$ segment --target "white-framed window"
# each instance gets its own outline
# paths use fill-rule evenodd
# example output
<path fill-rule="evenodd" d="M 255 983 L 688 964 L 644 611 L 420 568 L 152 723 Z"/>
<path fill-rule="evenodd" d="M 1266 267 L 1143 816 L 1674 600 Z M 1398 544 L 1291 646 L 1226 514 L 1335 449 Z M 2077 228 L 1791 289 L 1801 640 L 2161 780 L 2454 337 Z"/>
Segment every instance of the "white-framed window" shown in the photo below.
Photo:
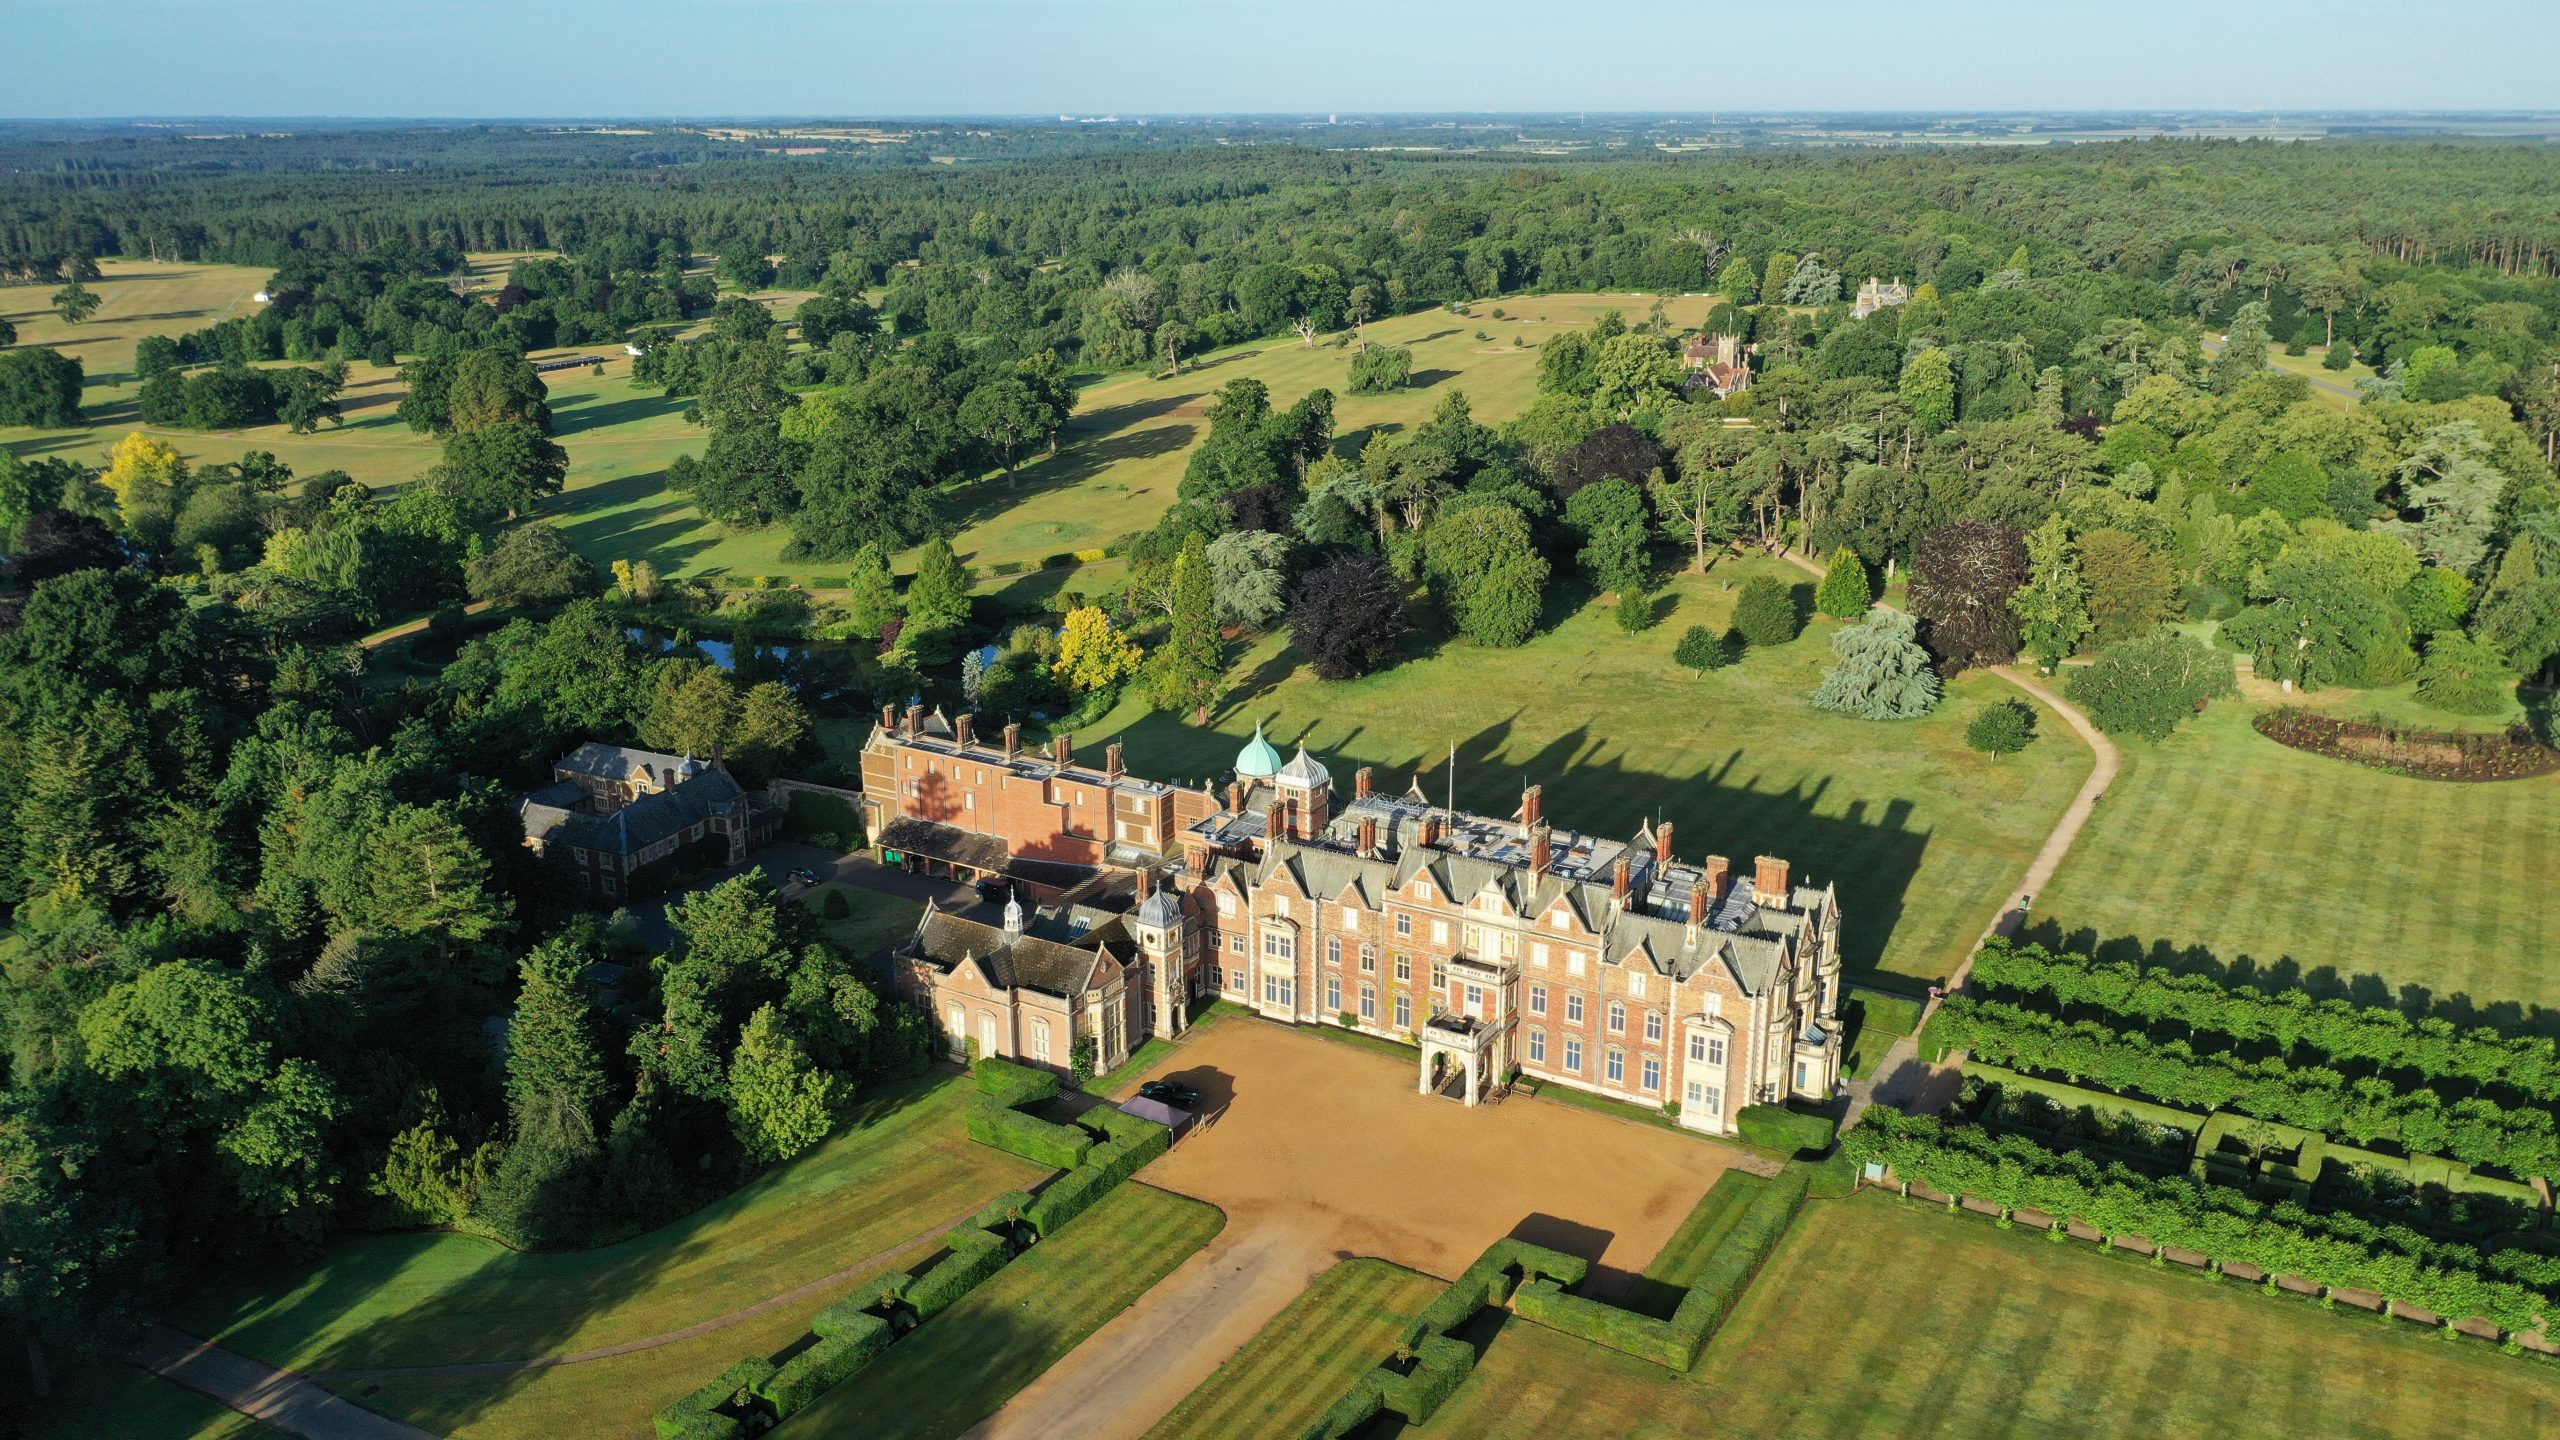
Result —
<path fill-rule="evenodd" d="M 1465 991 L 1465 1002 L 1471 1013 L 1482 1006 L 1484 993 L 1481 987 L 1474 984 L 1469 984 L 1464 987 Z"/>
<path fill-rule="evenodd" d="M 1541 984 L 1533 984 L 1528 987 L 1528 1010 L 1530 1014 L 1542 1016 L 1547 1013 L 1547 988 Z"/>
<path fill-rule="evenodd" d="M 1446 987 L 1446 969 L 1445 962 L 1435 957 L 1430 965 L 1430 985 L 1435 992 Z"/>
<path fill-rule="evenodd" d="M 1337 937 L 1328 937 L 1326 941 L 1326 961 L 1328 965 L 1338 967 L 1342 960 L 1342 941 Z"/>
<path fill-rule="evenodd" d="M 1657 1011 L 1647 1011 L 1643 1019 L 1644 1039 L 1649 1043 L 1659 1043 L 1663 1037 L 1663 1025 L 1661 1013 Z"/>
<path fill-rule="evenodd" d="M 1427 879 L 1417 878 L 1412 887 L 1413 894 L 1416 899 L 1427 902 L 1433 898 L 1433 889 Z"/>
<path fill-rule="evenodd" d="M 1558 931 L 1568 931 L 1571 927 L 1571 917 L 1568 908 L 1560 904 L 1549 913 L 1549 923 L 1551 928 Z"/>
<path fill-rule="evenodd" d="M 1540 941 L 1530 944 L 1530 963 L 1536 968 L 1548 968 L 1550 951 L 1547 942 Z"/>
<path fill-rule="evenodd" d="M 1274 914 L 1285 917 L 1290 914 L 1290 901 L 1287 895 L 1276 895 L 1273 897 L 1274 903 Z"/>
<path fill-rule="evenodd" d="M 1400 937 L 1409 937 L 1413 932 L 1411 914 L 1399 912 L 1394 917 L 1394 933 Z"/>
<path fill-rule="evenodd" d="M 1050 1028 L 1047 1020 L 1035 1018 L 1030 1022 L 1030 1034 L 1031 1056 L 1034 1061 L 1045 1064 L 1050 1060 Z"/>
<path fill-rule="evenodd" d="M 1711 1116 L 1720 1114 L 1722 1103 L 1721 1086 L 1707 1085 L 1704 1089 L 1704 1098 L 1702 1104 L 1702 1111 Z"/>
<path fill-rule="evenodd" d="M 982 1057 L 994 1057 L 1000 1054 L 997 1045 L 997 1026 L 996 1017 L 990 1012 L 982 1012 L 980 1019 L 980 1053 Z"/>
<path fill-rule="evenodd" d="M 1411 956 L 1406 953 L 1400 952 L 1395 955 L 1393 974 L 1396 981 L 1409 982 L 1411 978 Z"/>
<path fill-rule="evenodd" d="M 1686 1087 L 1686 1109 L 1703 1112 L 1705 1108 L 1704 1099 L 1705 1087 L 1701 1082 L 1691 1081 Z"/>
<path fill-rule="evenodd" d="M 1569 1036 L 1564 1040 L 1564 1070 L 1578 1075 L 1582 1069 L 1582 1046 L 1580 1040 Z"/>
<path fill-rule="evenodd" d="M 1248 947 L 1244 935 L 1239 932 L 1229 936 L 1229 947 L 1231 954 L 1242 955 L 1248 953 Z"/>
<path fill-rule="evenodd" d="M 1704 1063 L 1706 1054 L 1706 1037 L 1703 1032 L 1692 1032 L 1688 1038 L 1688 1057 L 1691 1063 Z"/>
<path fill-rule="evenodd" d="M 1265 1004 L 1286 1009 L 1294 1010 L 1294 981 L 1292 977 L 1274 972 L 1266 972 L 1263 978 L 1263 997 Z"/>
<path fill-rule="evenodd" d="M 1795 1087 L 1800 1091 L 1809 1089 L 1811 1085 L 1809 1062 L 1802 1060 L 1798 1060 L 1795 1067 Z"/>
<path fill-rule="evenodd" d="M 1708 1039 L 1706 1063 L 1711 1066 L 1721 1068 L 1726 1062 L 1726 1042 L 1721 1036 L 1712 1036 Z"/>
<path fill-rule="evenodd" d="M 1340 912 L 1340 924 L 1348 929 L 1356 929 L 1359 923 L 1359 911 L 1348 905 L 1343 905 Z"/>
<path fill-rule="evenodd" d="M 1432 941 L 1435 946 L 1448 947 L 1450 937 L 1449 923 L 1444 920 L 1433 920 L 1431 926 Z"/>
<path fill-rule="evenodd" d="M 1222 891 L 1217 894 L 1217 910 L 1223 915 L 1231 915 L 1235 913 L 1236 904 L 1234 895 L 1230 892 Z"/>
<path fill-rule="evenodd" d="M 1377 948 L 1372 944 L 1363 943 L 1360 949 L 1360 967 L 1363 973 L 1375 974 L 1377 968 Z"/>
<path fill-rule="evenodd" d="M 1626 1021 L 1627 1017 L 1626 1007 L 1623 1002 L 1612 1000 L 1607 1006 L 1607 1024 L 1610 1032 L 1616 1034 L 1625 1034 L 1627 1027 Z"/>
<path fill-rule="evenodd" d="M 1580 1024 L 1584 1019 L 1585 1007 L 1584 996 L 1578 992 L 1568 992 L 1566 996 L 1566 1019 L 1568 1023 Z"/>
<path fill-rule="evenodd" d="M 1409 1029 L 1411 1025 L 1411 1002 L 1408 992 L 1398 991 L 1394 997 L 1394 1023 L 1398 1029 Z"/>
<path fill-rule="evenodd" d="M 1587 961 L 1586 953 L 1578 950 L 1572 950 L 1567 952 L 1567 973 L 1572 976 L 1582 976 L 1585 972 Z"/>
<path fill-rule="evenodd" d="M 974 811 L 975 793 L 971 792 L 964 792 L 964 811 Z"/>
<path fill-rule="evenodd" d="M 1642 1089 L 1649 1093 L 1659 1092 L 1661 1085 L 1661 1062 L 1658 1056 L 1646 1055 L 1642 1062 Z"/>
<path fill-rule="evenodd" d="M 1240 994 L 1245 991 L 1245 970 L 1241 968 L 1229 968 L 1227 972 L 1227 989 Z"/>
<path fill-rule="evenodd" d="M 1333 1013 L 1339 1013 L 1342 1009 L 1342 987 L 1339 975 L 1328 974 L 1326 978 L 1327 1011 Z"/>
<path fill-rule="evenodd" d="M 1360 990 L 1360 1001 L 1359 1014 L 1364 1021 L 1375 1022 L 1378 1012 L 1376 990 L 1373 985 L 1363 984 Z"/>
<path fill-rule="evenodd" d="M 1705 996 L 1704 1013 L 1710 1018 L 1720 1018 L 1722 998 L 1719 993 L 1711 992 Z"/>
<path fill-rule="evenodd" d="M 1605 1077 L 1611 1085 L 1623 1085 L 1625 1076 L 1625 1056 L 1622 1050 L 1612 1047 L 1605 1052 Z"/>
<path fill-rule="evenodd" d="M 1647 994 L 1647 975 L 1640 970 L 1629 970 L 1628 979 L 1629 994 L 1634 998 L 1643 999 Z"/>
<path fill-rule="evenodd" d="M 1546 1057 L 1546 1033 L 1542 1030 L 1534 1029 L 1529 1032 L 1528 1041 L 1528 1058 L 1533 1062 L 1543 1064 Z"/>
<path fill-rule="evenodd" d="M 1294 933 L 1276 927 L 1264 929 L 1262 952 L 1266 958 L 1284 961 L 1295 961 Z"/>

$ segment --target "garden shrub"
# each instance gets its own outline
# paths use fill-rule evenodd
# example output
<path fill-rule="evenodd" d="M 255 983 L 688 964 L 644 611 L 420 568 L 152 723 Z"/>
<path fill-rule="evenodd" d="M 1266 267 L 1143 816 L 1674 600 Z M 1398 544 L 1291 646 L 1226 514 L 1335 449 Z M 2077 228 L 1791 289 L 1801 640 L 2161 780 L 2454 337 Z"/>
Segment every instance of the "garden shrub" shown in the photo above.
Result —
<path fill-rule="evenodd" d="M 1791 642 L 1803 628 L 1803 618 L 1795 588 L 1768 576 L 1755 576 L 1743 583 L 1732 616 L 1733 630 L 1748 644 L 1759 648 Z"/>
<path fill-rule="evenodd" d="M 973 1081 L 981 1095 L 1007 1108 L 1019 1108 L 1055 1098 L 1060 1090 L 1060 1082 L 1054 1073 L 995 1057 L 978 1059 L 972 1066 Z"/>
<path fill-rule="evenodd" d="M 889 1319 L 914 1283 L 913 1274 L 903 1271 L 891 1271 L 875 1277 L 851 1294 L 821 1310 L 811 1321 L 810 1330 L 822 1338 L 859 1331 L 867 1319 Z"/>
<path fill-rule="evenodd" d="M 905 1297 L 920 1323 L 941 1312 L 1004 1266 L 1011 1257 L 1010 1248 L 1002 1238 L 979 1229 L 962 1226 L 944 1236 L 950 1253 L 912 1284 Z"/>
<path fill-rule="evenodd" d="M 859 840 L 864 831 L 859 815 L 852 803 L 842 797 L 815 791 L 796 790 L 789 793 L 788 807 L 780 831 L 780 838 L 796 843 L 817 843 L 822 836 Z"/>
<path fill-rule="evenodd" d="M 1736 1116 L 1739 1137 L 1747 1144 L 1802 1153 L 1818 1154 L 1830 1147 L 1836 1124 L 1830 1117 L 1793 1110 L 1779 1105 L 1753 1105 L 1744 1107 Z"/>
<path fill-rule="evenodd" d="M 1428 1421 L 1471 1372 L 1476 1357 L 1474 1349 L 1463 1342 L 1437 1335 L 1421 1341 L 1413 1369 L 1405 1375 L 1394 1375 L 1380 1386 L 1382 1403 L 1416 1425 Z"/>
<path fill-rule="evenodd" d="M 1384 1407 L 1382 1387 L 1378 1377 L 1389 1372 L 1375 1370 L 1365 1373 L 1330 1407 L 1322 1417 L 1302 1433 L 1301 1440 L 1341 1440 L 1357 1432 L 1379 1414 Z"/>
<path fill-rule="evenodd" d="M 878 1317 L 866 1315 L 836 1335 L 822 1337 L 781 1365 L 775 1374 L 757 1387 L 757 1392 L 776 1421 L 787 1420 L 819 1396 L 851 1376 L 889 1346 L 895 1336 L 889 1324 Z"/>
<path fill-rule="evenodd" d="M 1683 634 L 1674 651 L 1674 662 L 1680 666 L 1702 673 L 1729 665 L 1733 659 L 1732 647 L 1726 636 L 1701 625 L 1691 625 Z"/>
<path fill-rule="evenodd" d="M 846 893 L 842 888 L 830 888 L 821 906 L 822 919 L 833 921 L 848 919 L 851 915 L 851 905 Z"/>

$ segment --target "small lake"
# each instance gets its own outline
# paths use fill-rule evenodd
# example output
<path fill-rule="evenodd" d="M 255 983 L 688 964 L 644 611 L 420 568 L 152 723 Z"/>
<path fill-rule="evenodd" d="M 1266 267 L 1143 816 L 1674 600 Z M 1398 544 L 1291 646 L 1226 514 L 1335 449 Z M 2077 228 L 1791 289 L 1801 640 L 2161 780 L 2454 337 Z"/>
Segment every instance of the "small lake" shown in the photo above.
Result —
<path fill-rule="evenodd" d="M 679 635 L 678 631 L 658 626 L 626 625 L 625 632 L 635 643 L 661 654 L 694 653 L 749 685 L 775 679 L 789 686 L 804 701 L 829 700 L 860 692 L 875 667 L 870 646 L 819 640 L 772 642 L 734 636 L 724 639 L 698 634 Z"/>

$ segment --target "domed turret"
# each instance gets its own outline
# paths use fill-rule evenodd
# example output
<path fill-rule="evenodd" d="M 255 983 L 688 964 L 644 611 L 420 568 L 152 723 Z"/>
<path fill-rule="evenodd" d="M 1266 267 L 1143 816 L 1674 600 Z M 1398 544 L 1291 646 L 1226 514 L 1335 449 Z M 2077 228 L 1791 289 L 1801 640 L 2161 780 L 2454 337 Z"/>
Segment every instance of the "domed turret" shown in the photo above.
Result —
<path fill-rule="evenodd" d="M 1271 779 L 1282 767 L 1282 757 L 1264 736 L 1261 726 L 1258 722 L 1253 737 L 1239 752 L 1235 764 L 1236 777 L 1246 781 Z"/>
<path fill-rule="evenodd" d="M 1281 804 L 1283 833 L 1294 839 L 1307 839 L 1321 832 L 1330 819 L 1330 773 L 1300 746 L 1295 755 L 1272 779 Z"/>

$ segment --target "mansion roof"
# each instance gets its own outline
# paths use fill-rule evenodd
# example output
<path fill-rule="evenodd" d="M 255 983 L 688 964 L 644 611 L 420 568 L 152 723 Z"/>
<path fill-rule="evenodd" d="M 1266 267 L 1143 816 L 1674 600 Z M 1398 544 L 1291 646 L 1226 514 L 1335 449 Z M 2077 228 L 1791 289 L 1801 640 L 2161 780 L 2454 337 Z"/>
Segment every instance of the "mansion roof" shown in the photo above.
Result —
<path fill-rule="evenodd" d="M 526 795 L 519 808 L 526 837 L 548 844 L 565 844 L 573 848 L 629 857 L 711 818 L 747 806 L 746 794 L 726 771 L 703 770 L 663 791 L 644 795 L 606 816 L 584 810 L 585 792 L 573 781 L 561 781 Z M 577 753 L 619 749 L 588 744 Z M 567 760 L 559 768 L 572 769 Z"/>
<path fill-rule="evenodd" d="M 1075 1001 L 1106 978 L 1115 961 L 1110 950 L 1122 938 L 1115 915 L 1070 943 L 1033 933 L 1018 933 L 942 911 L 931 907 L 912 938 L 899 948 L 899 953 L 927 962 L 946 975 L 966 963 L 977 963 L 991 984 L 1000 988 L 1027 988 Z M 1042 928 L 1057 933 L 1058 920 L 1044 913 Z"/>

